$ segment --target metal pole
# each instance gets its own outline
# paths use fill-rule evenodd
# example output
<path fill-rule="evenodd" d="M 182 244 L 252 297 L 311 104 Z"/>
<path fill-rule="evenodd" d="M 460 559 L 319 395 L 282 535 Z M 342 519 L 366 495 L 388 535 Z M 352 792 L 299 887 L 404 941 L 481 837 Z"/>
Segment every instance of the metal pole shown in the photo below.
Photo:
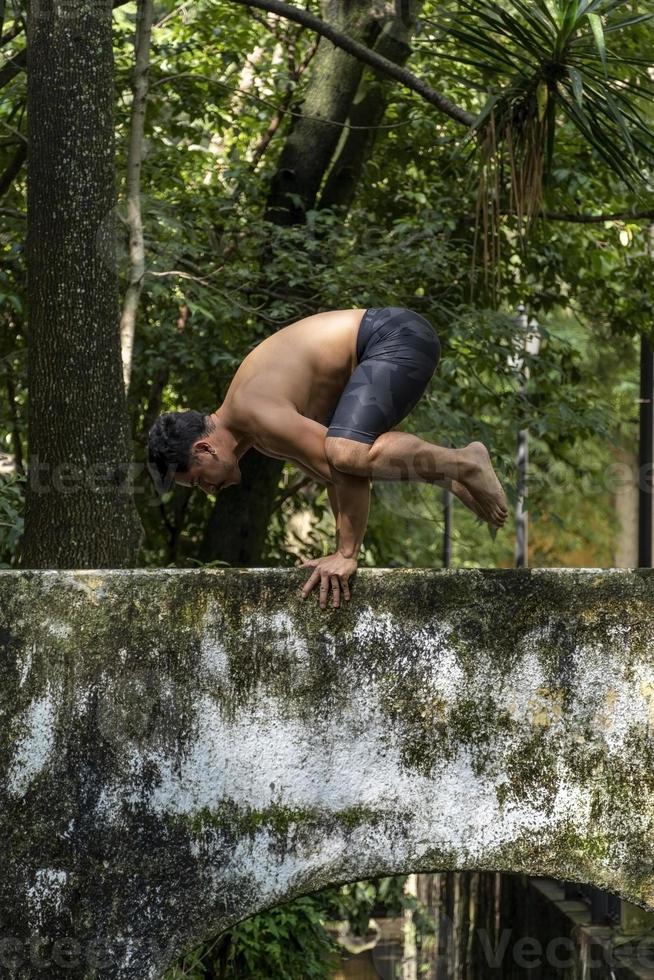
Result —
<path fill-rule="evenodd" d="M 516 531 L 515 554 L 515 561 L 516 567 L 526 567 L 528 563 L 528 517 L 524 507 L 527 481 L 528 453 L 528 434 L 526 428 L 518 431 L 517 446 L 517 497 L 515 515 Z M 520 329 L 521 347 L 525 344 L 528 326 L 528 318 L 524 304 L 520 304 L 517 309 L 517 316 L 516 321 Z M 526 370 L 522 358 L 517 358 L 516 363 L 522 374 L 522 381 L 520 389 L 522 398 L 526 393 Z"/>
<path fill-rule="evenodd" d="M 642 334 L 640 350 L 640 394 L 639 417 L 639 487 L 638 498 L 639 502 L 638 521 L 638 567 L 652 567 L 652 476 L 654 420 L 654 360 L 651 343 L 647 337 Z"/>
<path fill-rule="evenodd" d="M 451 564 L 451 544 L 452 522 L 452 495 L 450 491 L 443 487 L 443 506 L 444 522 L 442 556 L 442 568 L 449 568 Z"/>
<path fill-rule="evenodd" d="M 516 547 L 515 551 L 516 567 L 528 567 L 528 514 L 524 506 L 527 483 L 528 459 L 528 429 L 523 429 L 518 432 L 517 453 L 517 468 L 518 472 L 516 514 Z"/>

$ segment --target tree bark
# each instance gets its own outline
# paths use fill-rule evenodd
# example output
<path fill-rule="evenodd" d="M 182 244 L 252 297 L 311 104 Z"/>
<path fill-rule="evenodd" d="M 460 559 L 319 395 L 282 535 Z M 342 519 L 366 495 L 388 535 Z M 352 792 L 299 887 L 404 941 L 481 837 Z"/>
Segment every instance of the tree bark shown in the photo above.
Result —
<path fill-rule="evenodd" d="M 121 368 L 118 285 L 110 217 L 116 205 L 114 151 L 114 103 L 111 0 L 68 0 L 64 5 L 48 0 L 30 0 L 28 7 L 28 116 L 29 124 L 27 265 L 30 338 L 28 357 L 28 423 L 29 453 L 25 527 L 21 558 L 22 567 L 123 567 L 135 565 L 142 531 L 131 488 L 129 432 Z"/>
<path fill-rule="evenodd" d="M 348 127 L 342 133 L 337 150 L 320 198 L 319 208 L 348 207 L 352 204 L 365 162 L 371 154 L 377 134 L 377 127 L 381 124 L 386 110 L 391 83 L 386 74 L 371 68 L 365 68 L 348 117 Z M 424 0 L 409 0 L 407 16 L 402 16 L 396 7 L 374 43 L 373 50 L 387 59 L 401 66 L 405 64 L 411 52 L 411 38 Z"/>
<path fill-rule="evenodd" d="M 322 37 L 313 64 L 313 71 L 302 106 L 302 116 L 295 119 L 280 156 L 267 204 L 266 218 L 279 226 L 302 223 L 307 210 L 314 206 L 321 182 L 330 164 L 362 75 L 363 63 Z M 375 15 L 370 0 L 349 0 L 345 2 L 327 0 L 324 6 L 324 19 L 355 40 L 371 45 L 381 29 L 379 14 Z"/>

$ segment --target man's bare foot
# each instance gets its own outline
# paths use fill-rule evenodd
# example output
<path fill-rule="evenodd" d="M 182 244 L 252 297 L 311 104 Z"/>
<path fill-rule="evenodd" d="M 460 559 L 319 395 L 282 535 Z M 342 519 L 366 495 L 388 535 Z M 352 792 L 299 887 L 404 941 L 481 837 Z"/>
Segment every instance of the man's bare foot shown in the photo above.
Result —
<path fill-rule="evenodd" d="M 453 479 L 449 479 L 435 481 L 435 484 L 449 491 L 454 495 L 477 517 L 481 520 L 487 523 L 494 539 L 498 527 L 488 520 L 484 511 L 471 494 L 461 483 Z"/>
<path fill-rule="evenodd" d="M 487 448 L 483 443 L 477 441 L 471 443 L 461 451 L 465 456 L 464 461 L 461 466 L 460 481 L 469 492 L 480 507 L 484 519 L 499 527 L 504 524 L 508 515 L 508 503 L 501 485 L 494 471 Z"/>
<path fill-rule="evenodd" d="M 486 522 L 487 519 L 485 513 L 470 492 L 462 484 L 455 480 L 451 480 L 448 489 L 471 511 L 478 517 Z"/>

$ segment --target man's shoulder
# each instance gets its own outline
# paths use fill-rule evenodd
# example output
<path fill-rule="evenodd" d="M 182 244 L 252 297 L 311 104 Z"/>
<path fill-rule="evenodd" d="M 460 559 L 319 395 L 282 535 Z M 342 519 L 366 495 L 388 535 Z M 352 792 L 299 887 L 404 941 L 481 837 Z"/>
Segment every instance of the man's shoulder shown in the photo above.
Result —
<path fill-rule="evenodd" d="M 238 417 L 234 416 L 234 425 L 248 433 L 252 440 L 254 447 L 265 454 L 278 458 L 295 459 L 304 452 L 307 446 L 314 443 L 319 436 L 317 424 L 300 413 L 295 405 L 285 400 L 261 398 L 252 403 L 242 405 L 241 413 Z"/>
<path fill-rule="evenodd" d="M 234 397 L 230 402 L 230 415 L 235 423 L 259 431 L 266 431 L 281 425 L 286 425 L 295 418 L 302 418 L 295 405 L 288 400 L 268 396 L 264 394 L 244 391 L 236 393 Z"/>

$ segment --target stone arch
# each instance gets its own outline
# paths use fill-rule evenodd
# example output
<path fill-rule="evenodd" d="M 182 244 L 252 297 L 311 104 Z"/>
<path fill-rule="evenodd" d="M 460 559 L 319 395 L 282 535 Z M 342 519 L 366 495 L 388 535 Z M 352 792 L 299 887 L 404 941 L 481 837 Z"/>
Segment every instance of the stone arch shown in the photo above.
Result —
<path fill-rule="evenodd" d="M 518 871 L 590 883 L 654 910 L 654 708 L 654 579 L 650 570 L 359 570 L 348 607 L 324 610 L 299 598 L 305 569 L 0 572 L 1 730 L 0 826 L 5 846 L 0 912 L 9 939 L 39 936 L 48 950 L 63 935 L 78 944 L 85 963 L 95 945 L 108 953 L 107 978 L 156 977 L 183 948 L 269 905 L 343 880 L 438 869 Z"/>

